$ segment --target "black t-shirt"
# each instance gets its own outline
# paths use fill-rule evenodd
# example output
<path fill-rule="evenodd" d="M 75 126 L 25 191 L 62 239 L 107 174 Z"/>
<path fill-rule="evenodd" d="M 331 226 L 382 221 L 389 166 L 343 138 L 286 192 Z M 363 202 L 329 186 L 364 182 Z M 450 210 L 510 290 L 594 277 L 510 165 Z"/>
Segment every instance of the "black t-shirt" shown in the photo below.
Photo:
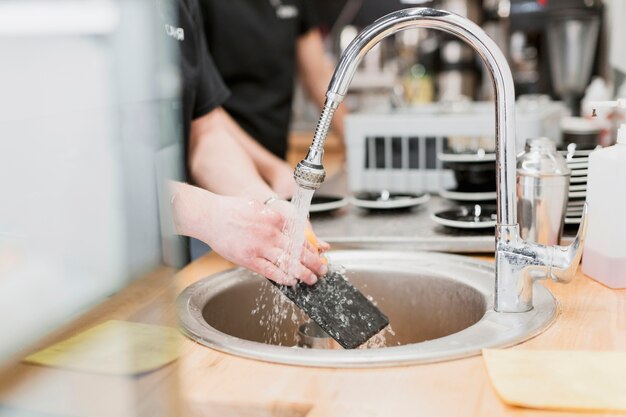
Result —
<path fill-rule="evenodd" d="M 209 50 L 221 75 L 232 94 L 223 106 L 246 131 L 266 148 L 279 157 L 284 158 L 287 150 L 287 138 L 290 119 L 296 67 L 296 40 L 317 25 L 317 21 L 312 0 L 200 0 Z"/>
<path fill-rule="evenodd" d="M 223 104 L 230 94 L 217 70 L 211 57 L 207 52 L 206 41 L 203 30 L 203 23 L 198 0 L 157 0 L 158 10 L 162 20 L 163 31 L 169 42 L 175 42 L 180 49 L 182 118 L 183 130 L 185 145 L 185 157 L 187 161 L 187 151 L 191 124 L 192 120 L 201 117 Z"/>

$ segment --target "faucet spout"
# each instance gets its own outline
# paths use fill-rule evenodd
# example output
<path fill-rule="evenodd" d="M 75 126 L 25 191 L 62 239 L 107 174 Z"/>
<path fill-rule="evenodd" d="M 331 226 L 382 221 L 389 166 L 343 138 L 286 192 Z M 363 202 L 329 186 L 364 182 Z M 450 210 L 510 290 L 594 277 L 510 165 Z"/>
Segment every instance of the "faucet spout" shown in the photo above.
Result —
<path fill-rule="evenodd" d="M 482 59 L 492 80 L 495 92 L 495 120 L 497 191 L 496 263 L 496 294 L 495 310 L 507 312 L 523 312 L 532 308 L 532 281 L 524 269 L 519 269 L 517 263 L 529 265 L 549 256 L 547 252 L 542 254 L 529 244 L 523 242 L 519 236 L 519 227 L 517 223 L 516 186 L 515 95 L 512 73 L 505 57 L 492 39 L 478 26 L 468 19 L 445 11 L 428 8 L 410 8 L 391 13 L 379 19 L 365 29 L 351 42 L 342 55 L 328 88 L 325 105 L 316 128 L 312 144 L 306 157 L 296 167 L 294 178 L 301 188 L 318 189 L 325 177 L 322 159 L 325 140 L 328 133 L 334 112 L 347 94 L 348 88 L 363 56 L 385 37 L 410 28 L 425 28 L 438 29 L 457 36 L 471 46 Z M 523 254 L 534 249 L 539 258 Z M 525 277 L 520 283 L 520 273 Z M 523 288 L 514 287 L 521 284 Z"/>
<path fill-rule="evenodd" d="M 573 242 L 568 246 L 549 246 L 523 241 L 519 236 L 517 226 L 512 228 L 499 228 L 501 239 L 497 239 L 496 260 L 496 294 L 495 294 L 497 310 L 503 312 L 524 312 L 532 309 L 532 288 L 534 281 L 546 279 L 561 283 L 569 283 L 574 277 L 582 256 L 582 252 L 587 226 L 587 204 L 583 208 L 583 214 L 577 235 Z"/>

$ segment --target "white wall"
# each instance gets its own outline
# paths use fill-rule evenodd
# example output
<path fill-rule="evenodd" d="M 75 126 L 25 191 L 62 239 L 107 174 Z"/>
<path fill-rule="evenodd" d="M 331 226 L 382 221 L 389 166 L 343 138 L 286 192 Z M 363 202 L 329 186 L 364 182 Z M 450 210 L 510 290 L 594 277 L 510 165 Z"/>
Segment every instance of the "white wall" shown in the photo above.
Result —
<path fill-rule="evenodd" d="M 176 51 L 171 51 L 159 42 L 162 38 L 154 0 L 92 0 L 42 1 L 21 0 L 0 2 L 0 336 L 0 361 L 90 306 L 163 263 L 159 222 L 157 173 L 180 171 L 180 154 L 174 151 L 180 147 L 180 136 L 173 102 L 177 100 L 178 82 Z"/>

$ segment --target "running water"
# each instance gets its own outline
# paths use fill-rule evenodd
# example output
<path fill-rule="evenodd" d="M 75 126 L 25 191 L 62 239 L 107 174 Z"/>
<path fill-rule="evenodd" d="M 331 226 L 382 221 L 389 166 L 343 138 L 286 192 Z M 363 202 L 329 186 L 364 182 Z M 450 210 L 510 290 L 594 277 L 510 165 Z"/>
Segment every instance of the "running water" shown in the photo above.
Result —
<path fill-rule="evenodd" d="M 302 320 L 301 314 L 297 314 L 293 303 L 272 285 L 267 284 L 262 286 L 252 313 L 259 316 L 259 324 L 264 327 L 264 338 L 266 343 L 279 344 L 290 336 L 281 330 L 285 321 L 290 320 L 296 329 Z M 296 278 L 305 238 L 305 227 L 314 190 L 305 189 L 298 186 L 291 202 L 294 207 L 294 215 L 286 220 L 283 232 L 289 239 L 288 247 L 278 260 L 290 278 Z"/>
<path fill-rule="evenodd" d="M 374 349 L 386 347 L 397 346 L 401 346 L 401 341 L 392 340 L 396 338 L 396 334 L 390 323 L 389 325 L 382 330 L 371 338 L 365 343 L 358 347 L 358 349 Z"/>
<path fill-rule="evenodd" d="M 255 307 L 251 312 L 252 316 L 257 316 L 259 325 L 263 330 L 263 341 L 268 344 L 278 345 L 279 346 L 283 345 L 283 341 L 295 340 L 298 326 L 304 319 L 303 315 L 297 310 L 294 304 L 273 285 L 266 281 L 261 286 L 258 294 L 255 300 Z M 292 328 L 295 330 L 288 332 L 287 329 Z"/>
<path fill-rule="evenodd" d="M 251 314 L 259 317 L 259 325 L 264 328 L 264 338 L 266 343 L 278 345 L 294 336 L 287 333 L 285 329 L 294 328 L 296 333 L 299 325 L 303 320 L 302 314 L 297 312 L 292 302 L 272 285 L 268 283 L 261 286 L 260 292 L 256 299 L 256 304 Z M 283 232 L 289 239 L 288 248 L 278 260 L 291 279 L 297 277 L 297 272 L 301 257 L 303 245 L 305 240 L 305 227 L 314 190 L 305 189 L 298 186 L 291 201 L 294 207 L 294 215 L 286 220 Z M 388 337 L 395 338 L 395 333 L 390 325 L 359 347 L 359 349 L 369 349 L 385 347 L 389 345 Z M 345 276 L 346 271 L 343 266 L 331 266 L 331 268 Z M 374 301 L 370 295 L 370 301 Z"/>
<path fill-rule="evenodd" d="M 309 210 L 312 198 L 315 190 L 306 189 L 298 186 L 294 195 L 290 201 L 295 208 L 293 217 L 288 218 L 283 231 L 289 239 L 289 243 L 287 249 L 279 259 L 279 263 L 285 266 L 285 271 L 290 278 L 296 278 L 305 238 L 305 226 L 308 219 Z"/>

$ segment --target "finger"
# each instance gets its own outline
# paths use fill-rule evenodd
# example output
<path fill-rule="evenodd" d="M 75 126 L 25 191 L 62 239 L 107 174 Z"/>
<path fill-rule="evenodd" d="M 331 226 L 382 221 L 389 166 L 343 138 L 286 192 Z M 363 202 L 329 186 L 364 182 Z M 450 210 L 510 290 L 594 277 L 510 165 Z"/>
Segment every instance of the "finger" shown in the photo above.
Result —
<path fill-rule="evenodd" d="M 259 257 L 255 258 L 252 264 L 252 270 L 277 283 L 290 286 L 296 284 L 296 280 L 288 276 L 285 272 L 270 261 L 264 258 Z"/>
<path fill-rule="evenodd" d="M 330 248 L 330 244 L 322 240 L 318 239 L 318 249 L 320 253 L 327 252 Z"/>
<path fill-rule="evenodd" d="M 304 250 L 301 255 L 301 259 L 306 259 L 306 263 L 316 268 L 311 270 L 311 267 L 306 265 L 303 261 L 290 265 L 289 258 L 282 249 L 277 247 L 271 248 L 263 248 L 260 258 L 261 257 L 267 260 L 280 270 L 284 272 L 292 281 L 294 277 L 307 284 L 311 285 L 318 281 L 317 275 L 323 276 L 327 271 L 316 253 Z"/>
<path fill-rule="evenodd" d="M 282 214 L 277 211 L 270 208 L 270 207 L 265 206 L 261 212 L 264 216 L 263 221 L 267 224 L 278 229 L 282 230 L 284 226 L 286 221 L 286 217 Z"/>
<path fill-rule="evenodd" d="M 318 249 L 317 245 L 314 245 L 309 242 L 311 241 L 305 240 L 304 243 L 304 248 L 309 251 L 313 253 L 318 253 Z"/>
<path fill-rule="evenodd" d="M 323 262 L 316 250 L 312 250 L 308 248 L 303 248 L 301 259 L 303 265 L 307 268 L 312 271 L 317 275 L 321 277 L 325 276 L 328 271 L 328 267 Z"/>
<path fill-rule="evenodd" d="M 317 237 L 313 231 L 313 230 L 310 223 L 309 222 L 306 226 L 304 234 L 305 234 L 305 239 L 314 247 L 317 252 L 318 250 L 318 241 Z"/>
<path fill-rule="evenodd" d="M 294 276 L 295 275 L 298 279 L 306 284 L 311 285 L 315 284 L 318 280 L 318 276 L 301 263 L 297 263 L 293 268 L 290 275 Z"/>

